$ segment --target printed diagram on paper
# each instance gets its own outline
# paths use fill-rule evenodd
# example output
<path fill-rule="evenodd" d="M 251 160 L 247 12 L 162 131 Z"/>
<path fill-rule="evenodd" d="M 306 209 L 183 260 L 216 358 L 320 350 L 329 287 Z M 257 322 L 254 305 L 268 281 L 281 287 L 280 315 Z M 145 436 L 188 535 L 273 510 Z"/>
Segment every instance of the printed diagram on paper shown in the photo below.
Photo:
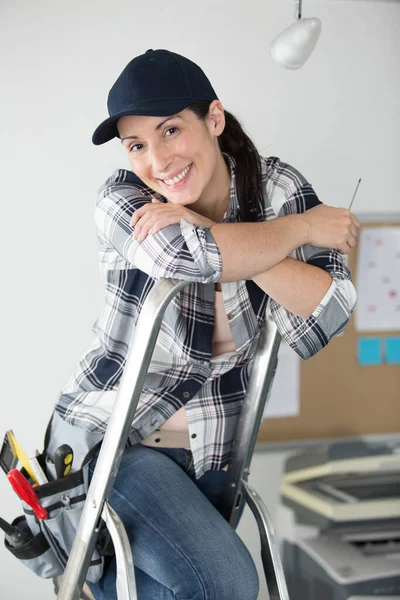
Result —
<path fill-rule="evenodd" d="M 356 273 L 357 304 L 354 316 L 355 327 L 358 332 L 369 331 L 400 331 L 400 227 L 366 227 L 361 230 L 358 245 L 358 259 Z"/>

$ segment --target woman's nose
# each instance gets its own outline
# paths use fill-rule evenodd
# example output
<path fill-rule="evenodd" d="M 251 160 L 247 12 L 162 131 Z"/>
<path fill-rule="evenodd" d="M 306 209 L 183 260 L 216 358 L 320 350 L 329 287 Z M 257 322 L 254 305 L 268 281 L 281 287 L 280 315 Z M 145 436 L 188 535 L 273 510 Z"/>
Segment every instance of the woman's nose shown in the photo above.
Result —
<path fill-rule="evenodd" d="M 172 159 L 170 150 L 166 146 L 159 145 L 159 146 L 151 148 L 151 161 L 152 165 L 153 175 L 165 174 L 167 172 L 169 164 L 171 163 Z"/>

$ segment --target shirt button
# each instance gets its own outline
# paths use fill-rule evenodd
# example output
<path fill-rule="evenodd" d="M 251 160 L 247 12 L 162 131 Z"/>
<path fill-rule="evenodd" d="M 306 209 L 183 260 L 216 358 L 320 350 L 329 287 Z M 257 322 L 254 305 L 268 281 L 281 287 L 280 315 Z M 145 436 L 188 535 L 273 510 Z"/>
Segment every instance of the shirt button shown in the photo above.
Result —
<path fill-rule="evenodd" d="M 192 433 L 191 438 L 196 438 L 197 436 L 197 434 L 193 434 Z"/>
<path fill-rule="evenodd" d="M 184 398 L 188 398 L 190 397 L 190 393 L 188 391 L 184 391 L 186 392 L 183 392 L 183 396 Z"/>
<path fill-rule="evenodd" d="M 303 324 L 300 329 L 302 330 L 300 331 L 306 331 L 307 329 L 307 325 Z"/>
<path fill-rule="evenodd" d="M 233 314 L 228 314 L 227 317 L 230 322 L 233 318 Z"/>

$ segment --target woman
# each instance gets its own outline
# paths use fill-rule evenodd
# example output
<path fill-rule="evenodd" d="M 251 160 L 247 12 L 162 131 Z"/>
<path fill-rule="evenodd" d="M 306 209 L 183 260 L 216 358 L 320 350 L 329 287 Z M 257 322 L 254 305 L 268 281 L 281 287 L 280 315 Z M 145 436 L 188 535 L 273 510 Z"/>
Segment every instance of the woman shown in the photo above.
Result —
<path fill-rule="evenodd" d="M 356 244 L 358 221 L 348 210 L 323 206 L 301 173 L 276 158 L 262 158 L 235 118 L 225 111 L 203 70 L 186 58 L 164 50 L 150 50 L 130 62 L 113 85 L 108 98 L 109 117 L 94 131 L 94 145 L 119 137 L 133 170 L 117 170 L 99 191 L 96 213 L 100 256 L 106 283 L 105 309 L 94 327 L 96 339 L 61 394 L 55 411 L 68 423 L 99 435 L 104 432 L 112 408 L 130 341 L 145 298 L 159 277 L 175 277 L 192 282 L 168 305 L 159 335 L 110 502 L 121 517 L 131 540 L 139 600 L 161 599 L 256 600 L 259 582 L 253 561 L 240 538 L 217 511 L 226 476 L 231 446 L 269 296 L 271 312 L 282 336 L 304 360 L 315 354 L 345 327 L 355 304 L 355 291 L 342 258 Z M 115 563 L 112 559 L 99 583 L 90 585 L 96 599 L 115 598 Z"/>

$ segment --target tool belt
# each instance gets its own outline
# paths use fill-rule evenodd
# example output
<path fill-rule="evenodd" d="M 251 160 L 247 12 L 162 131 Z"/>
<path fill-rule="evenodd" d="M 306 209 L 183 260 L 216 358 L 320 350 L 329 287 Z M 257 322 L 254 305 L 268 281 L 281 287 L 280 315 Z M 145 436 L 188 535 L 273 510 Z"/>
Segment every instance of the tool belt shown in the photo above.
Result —
<path fill-rule="evenodd" d="M 15 519 L 12 524 L 26 534 L 24 543 L 13 546 L 9 536 L 5 536 L 5 547 L 18 559 L 39 576 L 45 578 L 52 578 L 62 574 L 66 566 L 81 516 L 89 485 L 89 463 L 99 449 L 103 436 L 74 427 L 65 422 L 58 414 L 54 413 L 47 429 L 44 452 L 36 458 L 50 481 L 34 488 L 38 501 L 47 512 L 47 518 L 39 518 L 28 504 L 22 502 L 24 514 Z M 100 532 L 96 548 L 92 556 L 86 579 L 94 584 L 102 577 L 104 566 L 104 556 L 113 554 L 112 542 L 105 525 L 101 519 Z M 67 441 L 73 450 L 73 465 L 69 474 L 57 479 L 54 461 L 55 449 Z M 29 479 L 29 475 L 21 468 L 23 475 Z"/>

